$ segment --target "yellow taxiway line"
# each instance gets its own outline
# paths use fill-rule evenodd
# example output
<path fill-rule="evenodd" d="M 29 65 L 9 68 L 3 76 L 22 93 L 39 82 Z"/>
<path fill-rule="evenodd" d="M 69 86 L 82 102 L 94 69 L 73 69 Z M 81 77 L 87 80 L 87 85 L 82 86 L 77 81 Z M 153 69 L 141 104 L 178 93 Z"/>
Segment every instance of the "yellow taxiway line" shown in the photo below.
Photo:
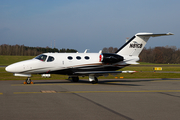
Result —
<path fill-rule="evenodd" d="M 61 83 L 63 84 L 13 84 L 10 86 L 41 86 L 54 85 L 91 85 L 93 84 L 88 84 L 90 83 L 86 84 L 80 84 L 78 83 L 74 84 L 76 83 L 71 83 L 65 84 Z M 96 85 L 98 84 L 94 84 L 92 85 Z"/>
<path fill-rule="evenodd" d="M 43 93 L 41 92 L 14 92 L 14 94 L 30 94 L 39 93 Z"/>
<path fill-rule="evenodd" d="M 161 92 L 180 92 L 180 90 L 143 90 L 141 91 L 61 91 L 57 92 L 59 91 L 55 92 L 14 92 L 14 94 L 30 94 L 45 93 L 154 93 L 158 92 L 156 93 Z"/>

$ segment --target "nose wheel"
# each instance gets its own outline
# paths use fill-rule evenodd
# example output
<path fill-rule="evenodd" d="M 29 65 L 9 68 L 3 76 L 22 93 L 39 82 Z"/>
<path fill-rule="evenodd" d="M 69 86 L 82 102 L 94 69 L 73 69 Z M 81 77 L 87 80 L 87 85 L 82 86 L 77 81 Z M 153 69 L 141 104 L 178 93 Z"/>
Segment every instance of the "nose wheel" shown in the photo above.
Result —
<path fill-rule="evenodd" d="M 31 84 L 32 83 L 30 78 L 28 77 L 25 82 L 27 84 Z"/>

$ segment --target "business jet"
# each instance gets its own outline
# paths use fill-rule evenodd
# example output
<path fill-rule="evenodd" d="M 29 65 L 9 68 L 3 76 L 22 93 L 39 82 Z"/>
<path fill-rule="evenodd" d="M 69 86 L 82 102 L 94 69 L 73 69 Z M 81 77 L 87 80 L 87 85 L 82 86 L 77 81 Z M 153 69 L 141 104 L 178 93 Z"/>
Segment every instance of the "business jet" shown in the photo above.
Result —
<path fill-rule="evenodd" d="M 103 52 L 95 53 L 86 53 L 88 52 L 80 53 L 43 53 L 32 59 L 19 62 L 10 65 L 5 68 L 6 72 L 14 73 L 14 76 L 18 76 L 27 77 L 26 81 L 27 85 L 31 83 L 31 74 L 60 74 L 67 75 L 71 78 L 73 82 L 78 82 L 79 80 L 79 76 L 89 76 L 89 81 L 93 83 L 93 84 L 98 83 L 98 77 L 101 76 L 107 76 L 110 74 L 117 75 L 115 74 L 126 73 L 133 73 L 137 71 L 119 71 L 119 69 L 123 68 L 132 64 L 140 64 L 136 62 L 139 60 L 139 55 L 142 50 L 146 44 L 149 38 L 152 37 L 164 36 L 173 35 L 172 33 L 159 34 L 147 33 L 137 33 L 121 47 L 114 53 L 101 53 Z"/>

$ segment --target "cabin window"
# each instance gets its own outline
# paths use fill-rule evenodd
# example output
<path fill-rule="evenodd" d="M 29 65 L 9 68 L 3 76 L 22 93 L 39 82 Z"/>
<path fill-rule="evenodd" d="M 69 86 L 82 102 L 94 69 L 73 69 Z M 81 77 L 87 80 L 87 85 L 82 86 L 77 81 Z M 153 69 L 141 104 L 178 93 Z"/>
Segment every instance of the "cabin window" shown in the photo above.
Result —
<path fill-rule="evenodd" d="M 34 58 L 42 61 L 45 61 L 47 57 L 47 55 L 44 55 L 42 54 Z"/>
<path fill-rule="evenodd" d="M 82 58 L 79 56 L 77 56 L 76 59 L 79 60 Z"/>
<path fill-rule="evenodd" d="M 49 56 L 47 60 L 47 62 L 51 62 L 54 61 L 54 57 L 50 56 Z"/>
<path fill-rule="evenodd" d="M 83 57 L 87 60 L 91 59 L 88 57 L 90 56 L 88 56 Z"/>
<path fill-rule="evenodd" d="M 72 60 L 74 58 L 71 56 L 66 57 L 70 60 Z"/>

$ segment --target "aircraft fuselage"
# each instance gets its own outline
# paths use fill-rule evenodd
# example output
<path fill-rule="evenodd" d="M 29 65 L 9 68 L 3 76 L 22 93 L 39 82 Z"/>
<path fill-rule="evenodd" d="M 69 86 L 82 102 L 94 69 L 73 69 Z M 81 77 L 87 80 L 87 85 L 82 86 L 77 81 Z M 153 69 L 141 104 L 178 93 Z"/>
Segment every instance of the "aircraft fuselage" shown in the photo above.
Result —
<path fill-rule="evenodd" d="M 23 73 L 28 74 L 42 74 L 47 73 L 54 74 L 58 74 L 75 75 L 78 70 L 78 72 L 83 71 L 110 71 L 117 70 L 121 68 L 127 66 L 125 65 L 116 64 L 110 63 L 102 63 L 100 60 L 100 53 L 44 53 L 45 60 L 41 60 L 36 58 L 34 58 L 30 60 L 23 61 L 21 62 L 15 63 L 7 67 L 6 70 L 9 72 L 23 74 Z M 53 59 L 54 60 L 49 60 L 49 58 Z"/>

